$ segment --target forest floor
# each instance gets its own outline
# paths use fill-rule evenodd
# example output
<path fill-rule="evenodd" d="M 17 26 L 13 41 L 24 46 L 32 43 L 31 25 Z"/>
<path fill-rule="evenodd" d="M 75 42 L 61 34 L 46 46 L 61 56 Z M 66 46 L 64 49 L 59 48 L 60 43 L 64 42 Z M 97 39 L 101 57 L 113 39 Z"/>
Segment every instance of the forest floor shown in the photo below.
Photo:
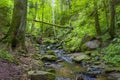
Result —
<path fill-rule="evenodd" d="M 96 66 L 94 66 L 95 68 L 91 68 L 91 66 L 89 66 L 93 63 L 86 63 L 84 65 L 85 60 L 82 64 L 82 66 L 81 67 L 81 63 L 71 63 L 69 59 L 70 57 L 70 59 L 76 56 L 83 56 L 84 52 L 80 52 L 61 55 L 60 58 L 59 58 L 52 61 L 50 60 L 42 60 L 39 48 L 37 49 L 35 48 L 36 44 L 30 43 L 30 40 L 27 39 L 26 44 L 28 50 L 28 54 L 24 54 L 20 53 L 19 56 L 15 57 L 17 61 L 13 62 L 10 62 L 6 60 L 0 60 L 0 80 L 38 80 L 36 79 L 29 79 L 32 77 L 29 77 L 28 72 L 31 71 L 42 71 L 51 72 L 58 76 L 57 77 L 56 79 L 53 80 L 118 80 L 120 79 L 120 73 L 116 71 L 110 69 L 110 70 L 108 69 L 108 72 L 106 73 L 97 73 L 97 76 L 95 73 L 95 77 L 91 77 L 91 75 L 93 76 L 95 71 L 102 71 L 100 70 L 98 69 L 94 71 L 95 70 L 92 70 L 93 73 L 88 74 L 87 71 L 87 69 L 97 69 L 96 68 Z M 54 79 L 44 79 L 47 80 L 52 80 Z M 98 64 L 97 67 L 100 67 Z M 81 79 L 81 74 L 82 74 L 82 78 Z M 54 70 L 56 71 L 58 72 L 54 72 Z M 81 72 L 85 72 L 85 73 L 81 73 Z M 79 73 L 79 76 L 75 76 L 78 75 Z M 54 55 L 53 52 L 52 55 Z M 12 55 L 15 56 L 15 55 L 16 54 Z M 102 62 L 99 63 L 102 64 Z M 110 67 L 106 67 L 108 68 L 109 68 Z M 102 67 L 104 67 L 103 65 Z M 105 70 L 101 70 L 103 71 Z"/>

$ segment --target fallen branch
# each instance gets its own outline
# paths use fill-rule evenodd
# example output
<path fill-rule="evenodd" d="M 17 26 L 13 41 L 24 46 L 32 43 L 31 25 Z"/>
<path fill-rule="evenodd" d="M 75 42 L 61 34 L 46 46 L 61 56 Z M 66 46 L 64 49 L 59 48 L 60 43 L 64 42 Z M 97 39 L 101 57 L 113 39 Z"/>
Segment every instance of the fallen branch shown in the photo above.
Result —
<path fill-rule="evenodd" d="M 35 20 L 33 21 L 38 22 L 49 25 L 61 28 L 72 28 L 68 26 L 66 26 L 68 27 L 56 24 L 54 24 L 46 22 Z"/>

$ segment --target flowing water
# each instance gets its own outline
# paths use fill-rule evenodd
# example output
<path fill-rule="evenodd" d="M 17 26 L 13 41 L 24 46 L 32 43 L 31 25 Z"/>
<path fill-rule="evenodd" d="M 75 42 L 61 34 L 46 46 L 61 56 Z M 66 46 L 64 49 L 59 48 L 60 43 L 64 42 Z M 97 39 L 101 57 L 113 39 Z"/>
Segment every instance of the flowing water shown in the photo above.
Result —
<path fill-rule="evenodd" d="M 104 75 L 101 76 L 101 74 L 99 74 L 95 77 L 90 76 L 92 75 L 87 74 L 87 70 L 89 68 L 84 66 L 84 68 L 81 64 L 77 64 L 72 61 L 71 58 L 70 58 L 67 56 L 65 56 L 65 51 L 62 49 L 58 50 L 60 49 L 55 49 L 55 47 L 53 46 L 48 46 L 42 45 L 41 49 L 43 50 L 39 50 L 45 53 L 45 51 L 50 50 L 54 50 L 54 51 L 59 58 L 60 59 L 56 61 L 49 64 L 50 65 L 54 64 L 55 68 L 56 79 L 54 80 L 116 80 L 118 79 L 113 79 L 109 78 Z M 91 71 L 92 73 L 92 70 Z"/>

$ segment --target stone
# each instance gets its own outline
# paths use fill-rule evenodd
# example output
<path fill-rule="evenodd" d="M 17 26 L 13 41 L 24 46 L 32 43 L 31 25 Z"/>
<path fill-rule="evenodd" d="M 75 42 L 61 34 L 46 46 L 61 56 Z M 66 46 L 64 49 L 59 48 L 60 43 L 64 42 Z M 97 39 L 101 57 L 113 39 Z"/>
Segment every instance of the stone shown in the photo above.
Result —
<path fill-rule="evenodd" d="M 96 50 L 92 52 L 91 51 L 91 56 L 94 57 L 98 56 L 99 54 L 100 53 Z"/>
<path fill-rule="evenodd" d="M 45 52 L 47 53 L 45 54 L 50 55 L 54 55 L 55 57 L 56 53 L 55 54 L 54 50 L 49 50 Z"/>
<path fill-rule="evenodd" d="M 54 61 L 58 59 L 58 57 L 53 55 L 43 55 L 42 58 L 42 60 L 50 61 Z"/>
<path fill-rule="evenodd" d="M 81 46 L 81 50 L 84 51 L 89 50 L 93 50 L 99 48 L 100 45 L 100 41 L 96 40 L 91 40 L 93 41 L 89 41 L 85 43 Z"/>
<path fill-rule="evenodd" d="M 29 76 L 30 80 L 55 80 L 55 74 L 53 73 L 48 72 L 44 71 L 29 71 L 28 74 L 28 78 Z"/>
<path fill-rule="evenodd" d="M 91 58 L 89 56 L 85 54 L 82 54 L 77 56 L 73 58 L 72 57 L 73 61 L 77 62 L 81 62 L 83 60 L 89 60 Z"/>

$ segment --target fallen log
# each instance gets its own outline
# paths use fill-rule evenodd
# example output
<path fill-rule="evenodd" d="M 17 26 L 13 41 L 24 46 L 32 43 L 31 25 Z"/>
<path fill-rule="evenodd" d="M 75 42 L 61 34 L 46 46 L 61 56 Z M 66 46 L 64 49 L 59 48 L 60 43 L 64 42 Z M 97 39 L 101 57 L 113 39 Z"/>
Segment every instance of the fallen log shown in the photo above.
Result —
<path fill-rule="evenodd" d="M 38 22 L 49 25 L 61 28 L 68 28 L 68 29 L 72 27 L 68 26 L 66 26 L 55 24 L 50 23 L 42 21 L 35 20 L 33 21 Z"/>

